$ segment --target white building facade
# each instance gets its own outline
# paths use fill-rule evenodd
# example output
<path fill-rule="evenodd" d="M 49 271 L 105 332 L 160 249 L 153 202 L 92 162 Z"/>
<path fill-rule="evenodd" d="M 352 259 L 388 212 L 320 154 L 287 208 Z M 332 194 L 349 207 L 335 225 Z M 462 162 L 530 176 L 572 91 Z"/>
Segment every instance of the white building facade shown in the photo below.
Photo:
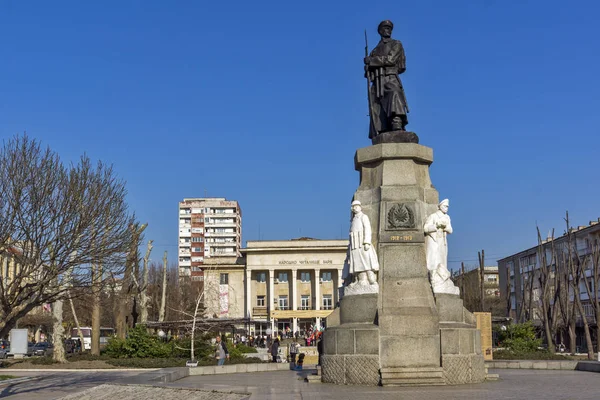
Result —
<path fill-rule="evenodd" d="M 343 271 L 348 245 L 348 240 L 320 240 L 303 238 L 296 240 L 274 241 L 248 241 L 247 247 L 241 250 L 245 257 L 245 317 L 252 321 L 249 330 L 251 334 L 265 334 L 269 328 L 272 332 L 291 330 L 293 332 L 305 332 L 311 326 L 323 326 L 326 318 L 333 310 L 339 302 L 339 289 L 343 284 Z"/>
<path fill-rule="evenodd" d="M 237 201 L 231 201 L 224 198 L 185 198 L 179 205 L 178 261 L 180 278 L 189 277 L 193 281 L 204 281 L 203 266 L 206 259 L 217 257 L 239 257 L 241 244 L 241 225 L 242 213 Z"/>

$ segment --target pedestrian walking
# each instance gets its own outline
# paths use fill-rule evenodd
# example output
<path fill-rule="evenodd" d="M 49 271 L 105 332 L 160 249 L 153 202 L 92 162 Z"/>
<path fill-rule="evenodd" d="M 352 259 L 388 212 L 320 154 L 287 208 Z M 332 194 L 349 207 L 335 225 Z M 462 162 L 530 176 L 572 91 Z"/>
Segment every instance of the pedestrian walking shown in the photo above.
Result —
<path fill-rule="evenodd" d="M 218 361 L 218 365 L 221 366 L 223 365 L 226 359 L 229 359 L 229 355 L 228 350 L 226 344 L 222 341 L 220 336 L 216 336 L 216 344 L 215 357 Z"/>

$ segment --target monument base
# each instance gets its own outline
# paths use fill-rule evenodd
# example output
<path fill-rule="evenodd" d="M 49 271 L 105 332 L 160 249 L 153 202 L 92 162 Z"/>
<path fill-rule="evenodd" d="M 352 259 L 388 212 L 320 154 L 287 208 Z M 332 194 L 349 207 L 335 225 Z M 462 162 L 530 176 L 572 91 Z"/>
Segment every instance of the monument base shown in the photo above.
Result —
<path fill-rule="evenodd" d="M 322 381 L 328 383 L 355 385 L 376 385 L 380 384 L 379 341 L 379 327 L 375 324 L 377 320 L 377 307 L 378 293 L 373 294 L 367 294 L 346 296 L 341 299 L 339 309 L 340 325 L 327 328 L 323 334 L 323 353 L 321 357 L 322 369 Z"/>
<path fill-rule="evenodd" d="M 383 132 L 376 136 L 372 140 L 373 145 L 384 143 L 412 143 L 419 144 L 419 139 L 416 133 L 408 131 L 394 130 L 396 131 Z"/>
<path fill-rule="evenodd" d="M 480 332 L 476 329 L 476 320 L 473 314 L 463 307 L 463 300 L 457 295 L 443 294 L 437 293 L 435 297 L 440 319 L 440 335 L 443 373 L 446 384 L 452 385 L 474 383 L 479 383 L 485 381 L 485 366 L 482 352 Z"/>

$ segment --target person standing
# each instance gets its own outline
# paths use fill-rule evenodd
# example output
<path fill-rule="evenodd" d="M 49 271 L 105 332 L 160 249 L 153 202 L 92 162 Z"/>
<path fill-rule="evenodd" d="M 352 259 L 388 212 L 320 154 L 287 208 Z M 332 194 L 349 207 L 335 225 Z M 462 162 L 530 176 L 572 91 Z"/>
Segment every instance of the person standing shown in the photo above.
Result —
<path fill-rule="evenodd" d="M 278 355 L 280 342 L 278 338 L 276 338 L 273 342 L 270 348 L 270 352 L 272 357 L 272 362 L 276 363 L 277 361 L 277 357 Z"/>
<path fill-rule="evenodd" d="M 216 336 L 216 344 L 215 357 L 218 361 L 218 365 L 221 366 L 225 363 L 225 359 L 229 359 L 229 355 L 228 350 L 226 344 L 222 341 L 220 336 Z"/>
<path fill-rule="evenodd" d="M 294 338 L 292 342 L 289 346 L 290 361 L 291 365 L 290 364 L 291 369 L 295 369 L 296 357 L 298 352 L 299 346 L 298 342 L 297 344 L 297 339 Z"/>

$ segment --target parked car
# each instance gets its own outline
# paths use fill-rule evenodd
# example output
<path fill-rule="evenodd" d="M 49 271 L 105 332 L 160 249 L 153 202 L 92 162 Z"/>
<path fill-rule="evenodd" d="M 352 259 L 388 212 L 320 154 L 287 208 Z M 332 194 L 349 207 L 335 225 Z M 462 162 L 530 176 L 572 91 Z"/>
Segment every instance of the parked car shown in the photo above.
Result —
<path fill-rule="evenodd" d="M 37 356 L 44 356 L 51 355 L 53 352 L 53 346 L 51 343 L 47 342 L 40 342 L 38 343 L 37 343 L 32 346 L 30 355 Z"/>

